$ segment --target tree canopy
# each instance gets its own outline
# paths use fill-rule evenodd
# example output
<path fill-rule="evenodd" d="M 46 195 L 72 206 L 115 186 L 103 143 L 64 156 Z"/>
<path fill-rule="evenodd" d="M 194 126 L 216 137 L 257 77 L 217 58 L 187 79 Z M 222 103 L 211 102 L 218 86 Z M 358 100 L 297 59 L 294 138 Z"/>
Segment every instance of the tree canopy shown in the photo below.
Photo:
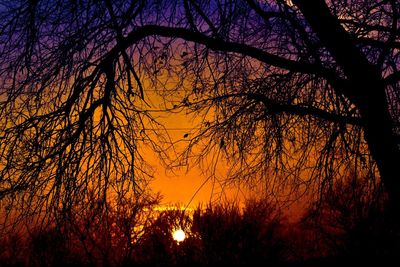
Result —
<path fill-rule="evenodd" d="M 194 155 L 202 157 L 212 152 L 227 157 L 231 164 L 231 177 L 237 179 L 261 178 L 273 190 L 289 185 L 296 190 L 316 189 L 322 197 L 342 174 L 351 173 L 358 179 L 365 177 L 373 179 L 378 172 L 394 211 L 400 203 L 400 183 L 397 165 L 400 161 L 400 73 L 399 69 L 400 27 L 399 21 L 400 3 L 394 0 L 371 1 L 275 0 L 268 1 L 240 0 L 118 1 L 37 0 L 33 1 L 1 1 L 0 8 L 0 101 L 0 201 L 9 207 L 17 206 L 34 213 L 66 213 L 74 204 L 94 198 L 103 203 L 110 195 L 119 199 L 141 193 L 150 172 L 144 156 L 139 153 L 138 147 L 148 145 L 165 156 L 164 143 L 169 141 L 168 136 L 160 134 L 162 127 L 152 114 L 145 91 L 151 89 L 167 95 L 177 90 L 186 92 L 181 102 L 166 103 L 165 110 L 187 109 L 204 118 L 201 127 L 179 159 L 183 162 Z"/>

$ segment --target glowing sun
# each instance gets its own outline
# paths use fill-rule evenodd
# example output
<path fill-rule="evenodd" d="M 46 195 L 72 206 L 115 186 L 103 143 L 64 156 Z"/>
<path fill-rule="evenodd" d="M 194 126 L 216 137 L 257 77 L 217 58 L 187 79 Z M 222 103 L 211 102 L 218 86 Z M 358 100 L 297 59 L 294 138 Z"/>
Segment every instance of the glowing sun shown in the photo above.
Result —
<path fill-rule="evenodd" d="M 174 240 L 178 242 L 180 242 L 184 240 L 186 236 L 184 231 L 182 229 L 178 229 L 174 231 L 173 231 L 172 235 Z"/>

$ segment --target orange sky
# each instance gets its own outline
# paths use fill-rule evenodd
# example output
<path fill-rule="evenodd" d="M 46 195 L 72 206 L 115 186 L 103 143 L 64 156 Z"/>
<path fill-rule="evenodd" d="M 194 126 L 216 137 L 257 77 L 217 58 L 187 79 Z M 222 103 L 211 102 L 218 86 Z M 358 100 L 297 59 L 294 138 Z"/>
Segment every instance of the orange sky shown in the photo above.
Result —
<path fill-rule="evenodd" d="M 148 159 L 155 169 L 154 175 L 155 179 L 151 182 L 151 189 L 162 194 L 164 203 L 178 203 L 184 205 L 196 206 L 200 203 L 204 203 L 219 197 L 221 192 L 221 188 L 217 183 L 213 183 L 213 178 L 210 178 L 208 174 L 203 172 L 199 166 L 190 166 L 190 168 L 183 167 L 173 172 L 161 164 L 159 159 L 150 151 L 146 151 L 144 157 Z M 197 128 L 196 123 L 192 121 L 191 116 L 186 115 L 182 112 L 177 114 L 159 114 L 158 121 L 162 122 L 168 130 L 170 136 L 174 141 L 181 140 L 182 142 L 177 149 L 183 149 L 186 144 L 184 135 L 188 133 L 190 139 L 190 128 Z M 232 188 L 224 191 L 224 196 L 232 197 L 236 197 L 238 189 Z M 220 179 L 224 178 L 223 169 L 217 173 Z"/>
<path fill-rule="evenodd" d="M 249 190 L 244 184 L 221 188 L 221 184 L 214 180 L 223 180 L 225 176 L 224 164 L 220 164 L 215 177 L 211 177 L 198 166 L 193 164 L 188 168 L 183 167 L 173 173 L 169 169 L 162 165 L 156 154 L 149 149 L 145 149 L 143 153 L 143 158 L 154 167 L 154 179 L 150 184 L 151 189 L 155 192 L 159 192 L 163 197 L 162 204 L 177 204 L 185 206 L 195 207 L 202 203 L 206 204 L 210 202 L 217 203 L 221 200 L 238 200 L 243 203 L 246 198 L 256 197 L 260 197 L 260 192 L 254 192 L 254 188 Z M 191 129 L 199 128 L 199 125 L 193 117 L 193 115 L 188 115 L 183 112 L 172 113 L 164 112 L 156 112 L 152 115 L 157 117 L 157 121 L 163 124 L 168 131 L 170 138 L 174 141 L 178 141 L 177 150 L 182 149 L 187 145 L 187 141 L 191 136 Z M 166 107 L 164 105 L 173 106 L 166 98 L 162 98 L 153 91 L 149 90 L 146 93 L 145 101 L 151 106 L 150 109 L 161 110 Z M 290 217 L 298 217 L 304 208 L 304 201 L 300 201 L 289 208 Z M 178 93 L 170 98 L 179 101 L 184 98 L 184 92 L 176 92 Z M 183 137 L 189 133 L 188 138 Z"/>
<path fill-rule="evenodd" d="M 211 177 L 198 166 L 193 164 L 189 168 L 183 167 L 173 172 L 162 164 L 155 154 L 149 149 L 145 149 L 143 153 L 143 158 L 154 167 L 154 179 L 150 185 L 151 189 L 155 192 L 159 192 L 163 197 L 163 204 L 175 204 L 188 205 L 195 207 L 201 203 L 207 203 L 211 200 L 218 200 L 221 196 L 232 200 L 238 198 L 238 188 L 224 188 L 223 191 L 220 185 L 214 182 L 214 177 Z M 174 113 L 162 112 L 154 112 L 153 116 L 157 117 L 157 121 L 163 124 L 168 131 L 170 138 L 174 141 L 179 141 L 177 147 L 178 151 L 184 149 L 188 140 L 192 137 L 190 129 L 199 127 L 192 115 L 188 115 L 183 112 Z M 169 104 L 169 101 L 150 90 L 146 92 L 146 102 L 150 104 L 152 109 L 158 110 L 165 108 L 165 103 Z M 184 97 L 182 92 L 176 92 L 178 93 L 170 98 L 179 100 Z M 217 170 L 217 179 L 224 179 L 224 170 Z M 185 138 L 185 134 L 190 134 Z"/>

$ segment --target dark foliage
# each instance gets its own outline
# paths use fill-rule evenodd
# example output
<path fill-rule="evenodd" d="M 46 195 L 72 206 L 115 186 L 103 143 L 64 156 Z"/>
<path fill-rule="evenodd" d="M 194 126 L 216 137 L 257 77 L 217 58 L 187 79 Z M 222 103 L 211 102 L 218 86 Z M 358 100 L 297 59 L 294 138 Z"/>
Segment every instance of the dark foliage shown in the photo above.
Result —
<path fill-rule="evenodd" d="M 76 229 L 77 225 L 87 225 L 89 220 L 76 221 L 73 228 L 69 223 L 69 228 L 49 227 L 45 229 L 39 228 L 31 229 L 30 233 L 20 240 L 17 235 L 2 240 L 2 244 L 7 247 L 0 260 L 2 265 L 13 266 L 186 266 L 215 266 L 226 263 L 232 266 L 253 265 L 263 263 L 279 264 L 287 261 L 287 236 L 285 235 L 283 218 L 274 206 L 261 201 L 253 201 L 248 203 L 242 211 L 237 205 L 226 204 L 215 206 L 210 205 L 203 209 L 198 208 L 190 214 L 180 210 L 152 211 L 142 225 L 132 220 L 129 233 L 132 237 L 130 243 L 126 243 L 127 237 L 121 229 L 121 223 L 115 220 L 133 219 L 130 217 L 123 217 L 115 211 L 101 217 L 101 221 L 94 219 L 96 223 L 82 231 Z M 173 229 L 182 228 L 186 233 L 186 239 L 179 243 L 172 238 Z"/>

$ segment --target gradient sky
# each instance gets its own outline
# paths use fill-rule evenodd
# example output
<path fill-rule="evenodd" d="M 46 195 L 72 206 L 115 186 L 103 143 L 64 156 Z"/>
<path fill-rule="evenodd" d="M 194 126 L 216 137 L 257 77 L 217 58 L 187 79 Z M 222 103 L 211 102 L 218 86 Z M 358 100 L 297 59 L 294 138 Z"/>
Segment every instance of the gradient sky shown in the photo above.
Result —
<path fill-rule="evenodd" d="M 238 184 L 227 186 L 219 182 L 226 178 L 226 164 L 220 163 L 216 173 L 216 177 L 211 177 L 209 173 L 200 166 L 193 163 L 188 167 L 183 167 L 172 172 L 169 168 L 163 165 L 160 160 L 151 149 L 145 149 L 142 154 L 145 160 L 153 166 L 154 170 L 154 178 L 150 184 L 151 191 L 160 193 L 163 196 L 161 205 L 173 205 L 177 204 L 194 208 L 201 204 L 206 204 L 210 202 L 217 203 L 224 200 L 237 201 L 242 205 L 246 199 L 256 198 L 262 196 L 262 189 L 255 187 L 250 188 L 243 184 Z M 176 147 L 178 150 L 183 148 L 187 145 L 187 141 L 193 136 L 191 133 L 199 127 L 199 119 L 194 118 L 192 114 L 187 114 L 183 111 L 175 113 L 163 112 L 156 112 L 152 115 L 156 117 L 158 122 L 164 125 L 173 141 L 180 141 Z M 176 92 L 170 99 L 161 97 L 151 90 L 147 90 L 145 98 L 146 102 L 151 105 L 150 109 L 161 110 L 167 105 L 172 106 L 171 100 L 179 102 L 183 99 L 184 92 Z M 289 215 L 289 219 L 296 220 L 301 216 L 306 204 L 304 200 L 294 203 L 290 207 L 284 206 L 281 208 Z M 185 134 L 189 134 L 185 139 Z"/>
<path fill-rule="evenodd" d="M 218 183 L 214 183 L 213 179 L 198 166 L 192 164 L 189 168 L 185 167 L 172 171 L 163 165 L 153 152 L 146 150 L 144 156 L 155 169 L 154 178 L 151 184 L 151 188 L 156 192 L 160 192 L 163 197 L 163 203 L 179 203 L 183 205 L 188 205 L 195 206 L 203 202 L 207 202 L 215 199 L 221 196 L 221 188 Z M 191 137 L 191 129 L 198 127 L 193 119 L 193 115 L 188 115 L 183 112 L 173 114 L 167 113 L 157 113 L 157 120 L 165 126 L 171 138 L 175 141 L 181 141 L 176 148 L 183 149 L 186 145 L 186 140 Z M 229 197 L 236 197 L 238 188 L 224 189 L 223 195 Z M 224 179 L 224 171 L 220 170 L 217 174 L 219 179 Z M 151 96 L 152 102 L 157 102 L 157 96 Z M 185 134 L 190 134 L 186 139 Z"/>

